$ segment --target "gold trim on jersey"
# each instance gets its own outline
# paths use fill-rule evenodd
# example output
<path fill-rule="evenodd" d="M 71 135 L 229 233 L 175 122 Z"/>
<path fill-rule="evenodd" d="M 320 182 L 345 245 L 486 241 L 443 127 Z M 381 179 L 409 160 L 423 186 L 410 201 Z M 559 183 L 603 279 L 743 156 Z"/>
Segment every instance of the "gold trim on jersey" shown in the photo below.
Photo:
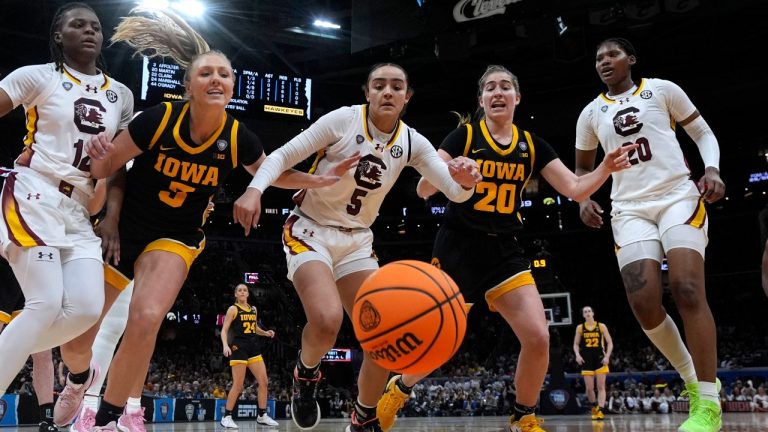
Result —
<path fill-rule="evenodd" d="M 239 127 L 239 121 L 234 120 L 231 130 L 230 143 L 231 155 L 233 168 L 236 168 L 238 164 L 237 155 L 237 135 Z"/>
<path fill-rule="evenodd" d="M 473 135 L 473 129 L 471 124 L 467 123 L 465 125 L 467 129 L 467 136 L 464 150 L 462 155 L 466 157 L 469 153 L 472 141 Z"/>
<path fill-rule="evenodd" d="M 316 171 L 321 160 L 325 158 L 326 154 L 327 153 L 325 148 L 323 148 L 316 153 L 316 157 L 310 169 L 309 168 L 308 174 L 314 174 Z"/>
<path fill-rule="evenodd" d="M 172 106 L 170 102 L 162 102 L 166 109 L 160 124 L 157 129 L 147 149 L 152 149 L 159 139 L 167 126 L 169 120 L 172 112 Z"/>
<path fill-rule="evenodd" d="M 252 307 L 251 309 L 250 304 L 248 309 L 247 309 L 237 303 L 235 303 L 234 306 L 244 312 L 250 313 L 254 313 Z"/>
<path fill-rule="evenodd" d="M 6 179 L 2 196 L 2 211 L 8 232 L 9 240 L 20 247 L 47 246 L 40 237 L 33 232 L 24 219 L 20 211 L 14 194 L 15 176 L 10 174 Z"/>
<path fill-rule="evenodd" d="M 314 249 L 300 239 L 295 238 L 292 234 L 292 229 L 295 223 L 299 219 L 298 215 L 292 214 L 287 220 L 283 228 L 283 242 L 289 249 L 291 255 L 297 255 L 304 252 L 314 251 Z"/>
<path fill-rule="evenodd" d="M 206 241 L 204 238 L 197 247 L 191 247 L 176 240 L 166 238 L 162 238 L 152 242 L 147 245 L 139 256 L 151 251 L 163 251 L 175 254 L 182 258 L 185 262 L 188 271 L 189 270 L 193 262 L 205 248 Z"/>
<path fill-rule="evenodd" d="M 227 116 L 226 112 L 223 113 L 221 123 L 219 127 L 206 142 L 199 146 L 191 146 L 182 139 L 179 132 L 184 117 L 189 109 L 190 103 L 185 103 L 173 129 L 173 137 L 180 148 L 190 154 L 197 154 L 201 153 L 207 149 L 216 141 L 226 125 L 227 120 Z"/>
<path fill-rule="evenodd" d="M 498 298 L 511 291 L 520 287 L 528 285 L 535 285 L 535 282 L 531 274 L 530 270 L 526 270 L 513 276 L 485 293 L 485 299 L 491 312 L 497 312 L 497 311 L 493 304 Z"/>
<path fill-rule="evenodd" d="M 82 81 L 76 77 L 67 70 L 66 66 L 62 67 L 64 75 L 77 84 L 82 86 Z M 100 71 L 100 72 L 104 78 L 104 81 L 100 87 L 101 90 L 106 90 L 111 83 L 107 75 Z"/>
<path fill-rule="evenodd" d="M 12 316 L 6 312 L 2 311 L 0 311 L 0 323 L 5 324 L 9 324 L 12 318 Z"/>
<path fill-rule="evenodd" d="M 104 273 L 104 278 L 105 282 L 120 291 L 122 291 L 130 284 L 131 280 L 129 279 L 118 270 L 109 264 L 105 264 Z"/>
<path fill-rule="evenodd" d="M 535 164 L 535 160 L 536 152 L 534 143 L 533 139 L 531 135 L 528 131 L 524 130 L 524 134 L 527 140 L 529 149 L 530 157 L 530 170 L 527 177 L 524 182 L 522 187 L 518 192 L 521 203 L 522 201 L 524 192 L 533 174 Z M 522 216 L 518 208 L 516 213 L 518 220 L 522 223 L 523 221 Z"/>
<path fill-rule="evenodd" d="M 705 223 L 707 215 L 705 206 L 704 201 L 702 197 L 700 197 L 695 210 L 689 219 L 684 223 L 692 226 L 696 228 L 701 228 Z"/>
<path fill-rule="evenodd" d="M 35 142 L 35 137 L 37 130 L 37 124 L 39 119 L 39 115 L 37 111 L 37 106 L 34 106 L 27 110 L 26 114 L 27 120 L 26 125 L 27 133 L 23 141 L 26 147 Z"/>
<path fill-rule="evenodd" d="M 517 127 L 513 124 L 511 125 L 512 131 L 512 139 L 510 144 L 507 149 L 503 149 L 499 147 L 487 128 L 486 121 L 484 118 L 480 122 L 481 131 L 487 142 L 494 151 L 503 156 L 507 155 L 514 151 L 517 146 L 517 142 L 519 137 L 519 132 Z"/>
<path fill-rule="evenodd" d="M 640 94 L 644 88 L 646 82 L 646 78 L 643 78 L 637 88 L 634 92 L 632 92 L 631 96 L 636 96 Z M 611 104 L 616 103 L 616 100 L 609 98 L 605 93 L 601 93 L 600 98 L 607 103 Z"/>
<path fill-rule="evenodd" d="M 250 364 L 264 361 L 262 356 L 261 354 L 254 357 L 249 358 L 247 362 L 247 364 Z"/>
<path fill-rule="evenodd" d="M 374 142 L 373 138 L 369 131 L 367 122 L 368 116 L 368 104 L 364 104 L 362 107 L 362 116 L 363 128 L 365 136 L 369 142 Z M 400 120 L 398 120 L 397 126 L 390 139 L 385 146 L 385 148 L 391 147 L 396 141 L 402 129 L 403 122 Z"/>

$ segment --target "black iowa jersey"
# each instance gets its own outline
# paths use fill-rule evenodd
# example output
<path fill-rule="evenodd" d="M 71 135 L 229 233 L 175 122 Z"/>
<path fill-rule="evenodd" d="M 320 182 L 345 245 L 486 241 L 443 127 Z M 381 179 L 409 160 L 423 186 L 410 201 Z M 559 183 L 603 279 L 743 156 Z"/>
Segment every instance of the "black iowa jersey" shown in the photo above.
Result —
<path fill-rule="evenodd" d="M 582 323 L 581 328 L 582 333 L 581 334 L 580 349 L 579 351 L 583 356 L 591 353 L 598 353 L 601 357 L 604 352 L 604 336 L 601 330 L 598 322 L 595 322 L 595 326 L 591 329 L 587 328 L 586 323 Z"/>
<path fill-rule="evenodd" d="M 258 327 L 257 322 L 257 312 L 255 306 L 249 306 L 249 309 L 238 304 L 235 304 L 236 311 L 236 315 L 230 327 L 232 330 L 233 339 L 249 339 L 256 336 Z"/>
<path fill-rule="evenodd" d="M 121 214 L 121 227 L 125 224 L 165 236 L 197 230 L 202 225 L 207 204 L 225 178 L 238 164 L 249 165 L 255 162 L 264 152 L 259 138 L 227 113 L 223 113 L 219 129 L 205 142 L 200 145 L 195 144 L 190 137 L 190 106 L 188 102 L 166 102 L 149 109 L 138 116 L 129 124 L 128 131 L 136 145 L 144 151 L 134 161 L 133 167 L 128 171 L 124 202 Z"/>
<path fill-rule="evenodd" d="M 509 233 L 522 228 L 522 218 L 519 213 L 523 189 L 533 174 L 537 173 L 557 156 L 553 148 L 544 140 L 512 125 L 512 143 L 506 146 L 499 143 L 491 136 L 484 119 L 479 122 L 464 125 L 450 133 L 439 147 L 454 157 L 463 155 L 477 161 L 483 180 L 475 186 L 475 192 L 470 199 L 462 203 L 449 202 L 445 216 L 448 223 L 459 222 L 462 227 L 467 227 L 473 230 L 495 233 Z"/>

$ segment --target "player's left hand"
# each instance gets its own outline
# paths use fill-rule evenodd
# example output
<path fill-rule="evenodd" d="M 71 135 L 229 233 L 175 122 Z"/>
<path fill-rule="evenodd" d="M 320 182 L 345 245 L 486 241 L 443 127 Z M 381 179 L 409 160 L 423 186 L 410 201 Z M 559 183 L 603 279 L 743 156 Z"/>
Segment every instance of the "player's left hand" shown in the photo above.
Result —
<path fill-rule="evenodd" d="M 104 160 L 114 148 L 113 144 L 109 139 L 104 132 L 101 132 L 96 135 L 91 136 L 91 138 L 85 142 L 84 149 L 86 154 L 92 159 L 97 160 Z"/>
<path fill-rule="evenodd" d="M 699 180 L 698 185 L 699 191 L 707 203 L 712 203 L 717 201 L 723 197 L 725 193 L 725 185 L 720 176 L 719 168 L 711 167 L 706 167 L 704 176 Z"/>
<path fill-rule="evenodd" d="M 479 172 L 479 168 L 477 162 L 464 156 L 459 156 L 447 162 L 449 172 L 453 180 L 466 189 L 470 189 L 482 180 L 482 176 Z"/>
<path fill-rule="evenodd" d="M 609 358 L 608 356 L 604 356 L 601 362 L 604 365 L 608 365 L 609 363 Z"/>
<path fill-rule="evenodd" d="M 340 178 L 350 171 L 352 168 L 356 168 L 362 156 L 358 150 L 352 155 L 344 159 L 337 164 L 330 170 L 329 175 L 335 176 Z"/>

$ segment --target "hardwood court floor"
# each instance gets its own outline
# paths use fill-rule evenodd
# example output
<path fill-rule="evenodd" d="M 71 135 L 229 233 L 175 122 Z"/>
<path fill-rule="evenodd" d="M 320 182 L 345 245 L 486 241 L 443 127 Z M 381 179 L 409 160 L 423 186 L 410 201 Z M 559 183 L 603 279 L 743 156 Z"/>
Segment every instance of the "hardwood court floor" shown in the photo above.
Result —
<path fill-rule="evenodd" d="M 599 432 L 632 431 L 675 432 L 685 417 L 679 414 L 660 415 L 638 415 L 614 415 L 601 422 L 594 422 L 584 416 L 544 416 L 545 423 L 541 426 L 548 432 Z M 504 431 L 507 417 L 446 417 L 444 418 L 400 418 L 391 432 L 452 432 L 456 431 L 473 432 L 499 432 Z M 747 432 L 768 431 L 768 413 L 725 413 L 722 432 Z M 222 432 L 226 430 L 217 423 L 207 422 L 201 423 L 147 424 L 147 432 Z M 253 421 L 238 421 L 239 430 L 228 430 L 234 432 L 301 431 L 289 420 L 279 420 L 280 426 L 272 428 L 258 425 Z M 343 432 L 348 424 L 349 420 L 337 419 L 322 420 L 312 432 Z M 37 432 L 36 427 L 0 428 L 1 432 Z"/>

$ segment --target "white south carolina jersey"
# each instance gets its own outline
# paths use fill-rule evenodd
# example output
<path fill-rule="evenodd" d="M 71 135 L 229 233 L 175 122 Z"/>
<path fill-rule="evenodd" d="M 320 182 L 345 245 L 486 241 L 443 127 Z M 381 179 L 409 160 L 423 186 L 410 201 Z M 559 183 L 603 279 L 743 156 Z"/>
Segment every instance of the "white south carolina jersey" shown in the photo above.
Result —
<path fill-rule="evenodd" d="M 400 120 L 392 135 L 384 135 L 370 130 L 366 104 L 340 108 L 320 118 L 308 129 L 268 156 L 257 172 L 251 186 L 263 191 L 269 185 L 284 171 L 316 152 L 317 156 L 310 173 L 328 176 L 333 167 L 358 151 L 362 157 L 354 173 L 344 175 L 337 183 L 327 187 L 302 190 L 293 197 L 302 213 L 322 225 L 349 228 L 368 228 L 375 220 L 385 197 L 405 167 L 412 166 L 453 201 L 466 201 L 472 194 L 472 190 L 466 191 L 451 178 L 447 166 L 427 139 Z"/>
<path fill-rule="evenodd" d="M 14 107 L 22 104 L 26 112 L 27 132 L 23 139 L 26 149 L 16 161 L 16 165 L 27 166 L 47 177 L 62 180 L 91 196 L 94 192 L 90 176 L 90 160 L 84 152 L 84 144 L 93 135 L 104 132 L 111 141 L 117 131 L 126 127 L 133 114 L 133 95 L 123 84 L 101 73 L 94 75 L 85 75 L 65 66 L 63 71 L 56 71 L 54 63 L 19 68 L 0 81 L 0 87 L 9 95 Z"/>
<path fill-rule="evenodd" d="M 696 108 L 680 87 L 669 81 L 658 79 L 643 79 L 637 88 L 633 88 L 622 94 L 609 96 L 602 94 L 586 106 L 579 117 L 576 130 L 576 148 L 580 150 L 594 150 L 599 143 L 606 153 L 622 146 L 638 143 L 638 148 L 628 153 L 631 168 L 612 173 L 613 179 L 611 199 L 617 201 L 642 200 L 661 196 L 690 179 L 690 172 L 675 133 L 675 125 L 695 112 Z"/>

